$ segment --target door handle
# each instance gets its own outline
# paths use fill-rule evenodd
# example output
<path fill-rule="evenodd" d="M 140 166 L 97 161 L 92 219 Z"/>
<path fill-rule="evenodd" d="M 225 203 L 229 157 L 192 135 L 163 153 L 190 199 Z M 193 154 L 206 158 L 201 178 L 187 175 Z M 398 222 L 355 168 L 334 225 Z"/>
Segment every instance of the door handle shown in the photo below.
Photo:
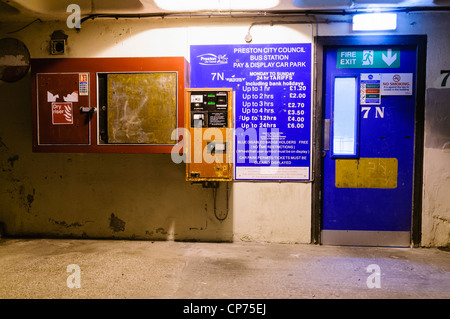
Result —
<path fill-rule="evenodd" d="M 92 107 L 80 107 L 80 113 L 95 113 L 97 109 L 98 108 Z"/>
<path fill-rule="evenodd" d="M 324 125 L 323 132 L 324 136 L 323 137 L 323 150 L 325 151 L 329 151 L 330 149 L 330 119 L 324 119 Z M 323 157 L 325 157 L 324 155 Z"/>

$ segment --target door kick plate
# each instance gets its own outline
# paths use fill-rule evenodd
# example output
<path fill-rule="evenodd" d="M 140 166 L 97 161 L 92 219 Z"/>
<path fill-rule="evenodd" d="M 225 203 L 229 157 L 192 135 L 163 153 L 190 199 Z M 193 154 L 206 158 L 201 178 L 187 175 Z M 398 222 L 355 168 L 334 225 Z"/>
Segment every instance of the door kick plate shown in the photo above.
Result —
<path fill-rule="evenodd" d="M 361 158 L 359 159 L 337 159 L 335 164 L 336 172 L 336 177 L 335 186 L 338 188 L 397 188 L 398 162 L 396 158 Z"/>

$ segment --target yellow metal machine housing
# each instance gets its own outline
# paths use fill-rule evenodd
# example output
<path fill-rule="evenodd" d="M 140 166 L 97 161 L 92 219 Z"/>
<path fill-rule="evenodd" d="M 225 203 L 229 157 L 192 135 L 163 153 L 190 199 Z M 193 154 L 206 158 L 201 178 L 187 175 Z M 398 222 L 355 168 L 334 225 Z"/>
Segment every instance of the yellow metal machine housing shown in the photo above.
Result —
<path fill-rule="evenodd" d="M 231 88 L 191 88 L 185 90 L 185 124 L 189 134 L 187 140 L 185 136 L 186 172 L 186 180 L 195 182 L 224 181 L 231 181 L 233 174 L 232 170 L 233 148 L 233 136 L 232 132 L 233 124 L 233 112 L 232 108 L 233 102 L 233 93 Z"/>

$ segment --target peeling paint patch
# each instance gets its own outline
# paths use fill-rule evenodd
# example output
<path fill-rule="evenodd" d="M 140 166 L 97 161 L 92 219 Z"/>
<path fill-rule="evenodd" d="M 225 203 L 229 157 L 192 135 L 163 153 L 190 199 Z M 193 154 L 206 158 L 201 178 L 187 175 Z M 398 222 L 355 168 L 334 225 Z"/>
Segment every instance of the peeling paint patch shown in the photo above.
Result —
<path fill-rule="evenodd" d="M 32 192 L 27 191 L 26 189 L 30 188 L 29 186 L 24 184 L 18 184 L 23 182 L 22 181 L 14 178 L 10 178 L 10 183 L 8 188 L 4 192 L 10 194 L 10 199 L 18 202 L 18 205 L 23 208 L 29 213 L 32 207 L 32 204 L 35 200 L 35 196 L 36 192 L 35 188 L 32 188 Z"/>
<path fill-rule="evenodd" d="M 23 59 L 25 59 L 25 56 L 21 55 L 5 55 L 0 57 L 0 65 L 1 67 L 8 66 L 27 66 L 27 62 Z"/>
<path fill-rule="evenodd" d="M 31 205 L 33 202 L 34 201 L 35 189 L 33 189 L 33 194 L 28 194 L 27 197 L 28 207 L 30 210 L 31 206 Z"/>
<path fill-rule="evenodd" d="M 3 148 L 6 150 L 8 150 L 9 149 L 5 143 L 3 142 L 1 136 L 0 139 L 0 149 Z"/>
<path fill-rule="evenodd" d="M 11 167 L 14 167 L 14 163 L 19 159 L 19 156 L 18 155 L 14 155 L 14 156 L 8 158 L 8 162 L 9 162 Z"/>
<path fill-rule="evenodd" d="M 442 216 L 433 216 L 433 218 L 440 221 L 444 223 L 450 223 L 450 220 L 449 219 Z"/>
<path fill-rule="evenodd" d="M 69 224 L 65 221 L 58 221 L 51 218 L 49 218 L 49 222 L 50 222 L 59 226 L 65 227 L 66 228 L 77 227 L 81 227 L 84 225 L 77 222 L 76 222 Z"/>
<path fill-rule="evenodd" d="M 34 196 L 30 194 L 28 195 L 27 196 L 28 207 L 27 209 L 29 214 L 31 207 L 31 205 L 34 200 Z"/>
<path fill-rule="evenodd" d="M 111 215 L 109 219 L 110 221 L 110 223 L 109 227 L 115 232 L 124 231 L 125 229 L 125 222 L 114 215 L 114 213 L 111 213 Z"/>
<path fill-rule="evenodd" d="M 164 228 L 158 228 L 157 230 L 156 228 L 156 233 L 160 233 L 164 235 L 168 234 L 167 233 Z"/>

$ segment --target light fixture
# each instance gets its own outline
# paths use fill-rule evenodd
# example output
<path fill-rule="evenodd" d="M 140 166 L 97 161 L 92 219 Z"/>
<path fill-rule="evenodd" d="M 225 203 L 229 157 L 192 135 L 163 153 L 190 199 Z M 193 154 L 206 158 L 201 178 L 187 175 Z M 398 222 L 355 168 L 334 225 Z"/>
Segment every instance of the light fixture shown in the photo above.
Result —
<path fill-rule="evenodd" d="M 199 11 L 210 11 L 233 10 L 257 10 L 268 9 L 276 6 L 279 4 L 279 0 L 244 0 L 246 1 L 238 0 L 188 0 L 190 1 L 182 0 L 154 0 L 155 4 L 160 8 L 164 10 L 171 11 L 186 11 L 190 12 Z"/>
<path fill-rule="evenodd" d="M 52 33 L 50 43 L 50 54 L 53 55 L 62 55 L 65 53 L 65 49 L 66 43 L 68 36 L 61 30 L 57 30 Z"/>
<path fill-rule="evenodd" d="M 353 16 L 353 31 L 374 31 L 391 30 L 395 30 L 397 26 L 397 13 L 367 13 L 365 14 L 358 14 Z"/>

